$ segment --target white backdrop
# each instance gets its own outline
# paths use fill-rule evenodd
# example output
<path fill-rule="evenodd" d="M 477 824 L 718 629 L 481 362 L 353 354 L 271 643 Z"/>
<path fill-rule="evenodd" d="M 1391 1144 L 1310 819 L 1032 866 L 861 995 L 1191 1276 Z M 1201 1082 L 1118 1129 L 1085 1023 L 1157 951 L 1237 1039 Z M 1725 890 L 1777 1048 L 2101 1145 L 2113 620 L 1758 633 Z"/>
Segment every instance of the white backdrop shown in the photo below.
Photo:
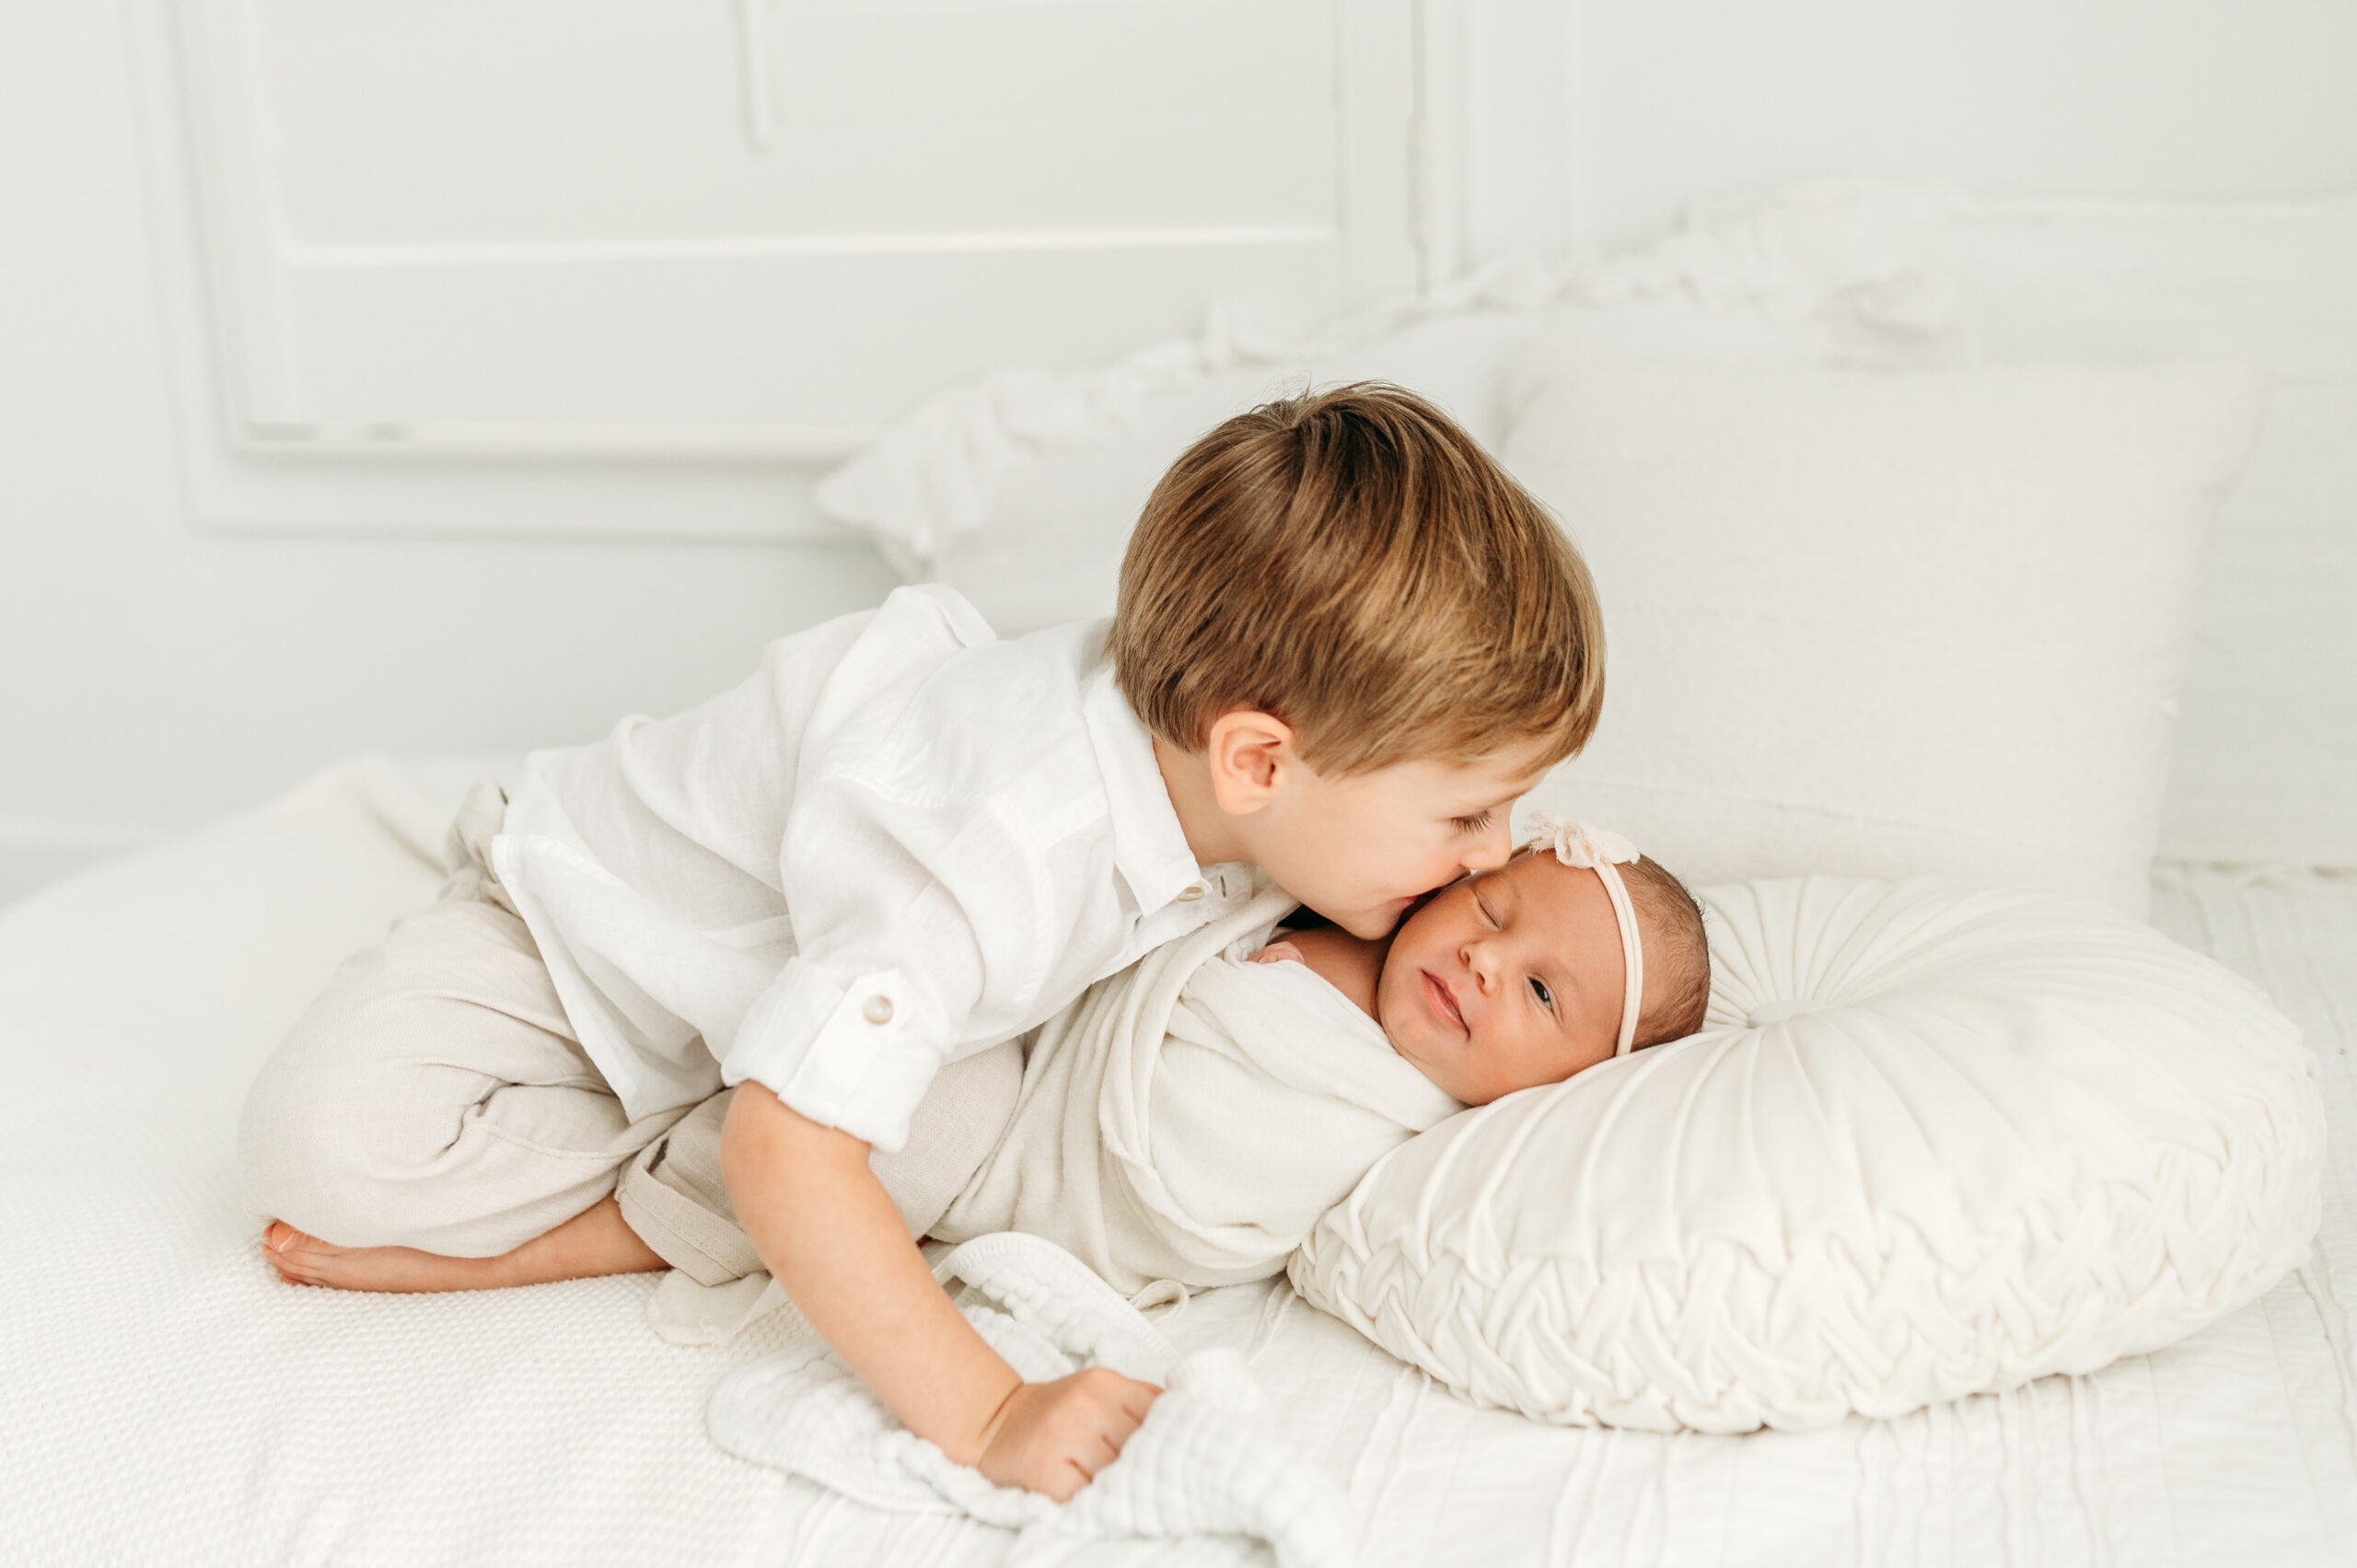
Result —
<path fill-rule="evenodd" d="M 223 528 L 189 462 L 212 418 L 185 326 L 189 242 L 171 202 L 189 168 L 157 102 L 151 0 L 97 6 L 24 0 L 0 59 L 0 899 L 69 864 L 264 795 L 325 760 L 357 749 L 488 753 L 587 737 L 621 711 L 675 707 L 737 676 L 766 638 L 878 598 L 891 578 L 867 547 L 827 536 L 807 505 L 814 468 L 672 463 L 573 470 L 550 488 L 548 465 L 499 457 L 329 464 L 306 470 L 268 532 Z M 1445 271 L 1513 244 L 1614 246 L 1659 226 L 1689 198 L 1719 188 L 1824 172 L 1946 178 L 1985 192 L 2237 200 L 2357 189 L 2357 8 L 2303 1 L 2076 0 L 1896 7 L 1857 0 L 1425 0 L 1417 21 L 1436 69 L 1422 86 L 1418 232 L 1430 264 Z M 660 541 L 648 528 L 583 538 L 601 504 L 626 493 L 632 505 L 691 511 L 719 497 L 748 524 L 737 542 Z M 465 517 L 497 515 L 503 527 L 464 534 Z M 1042 342 L 1042 361 L 1085 345 Z"/>
<path fill-rule="evenodd" d="M 2357 184 L 2357 7 L 2329 0 L 1574 0 L 1573 210 L 1579 236 L 1590 244 L 1622 245 L 1652 230 L 1695 192 L 1832 173 L 1945 180 L 1987 196 L 2091 196 L 2181 201 L 2266 200 L 2330 193 Z"/>

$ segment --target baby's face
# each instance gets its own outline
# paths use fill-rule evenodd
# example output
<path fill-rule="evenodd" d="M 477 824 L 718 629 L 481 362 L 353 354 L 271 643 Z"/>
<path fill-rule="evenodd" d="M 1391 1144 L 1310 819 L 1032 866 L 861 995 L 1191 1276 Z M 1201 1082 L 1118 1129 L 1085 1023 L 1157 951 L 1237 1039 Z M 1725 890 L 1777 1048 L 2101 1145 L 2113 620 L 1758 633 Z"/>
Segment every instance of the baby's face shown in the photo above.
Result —
<path fill-rule="evenodd" d="M 1614 1054 L 1626 980 L 1619 931 L 1609 897 L 1595 871 L 1563 865 L 1551 853 L 1522 854 L 1498 871 L 1476 874 L 1442 890 L 1402 925 L 1387 957 L 1376 992 L 1376 1017 L 1397 1051 L 1458 1101 L 1478 1106 L 1524 1087 L 1558 1082 Z"/>

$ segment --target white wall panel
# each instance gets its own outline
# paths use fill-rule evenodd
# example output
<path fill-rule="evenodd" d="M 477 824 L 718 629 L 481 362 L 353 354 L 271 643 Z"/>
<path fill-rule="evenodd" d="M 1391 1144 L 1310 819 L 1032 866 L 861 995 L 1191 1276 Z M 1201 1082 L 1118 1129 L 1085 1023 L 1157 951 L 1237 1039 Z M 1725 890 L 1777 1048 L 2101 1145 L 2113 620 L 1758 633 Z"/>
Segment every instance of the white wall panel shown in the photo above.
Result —
<path fill-rule="evenodd" d="M 1570 241 L 1572 175 L 1571 6 L 1564 0 L 1462 0 L 1466 261 L 1475 263 L 1520 246 L 1548 256 L 1560 254 Z"/>
<path fill-rule="evenodd" d="M 1412 285 L 1413 7 L 1404 0 L 898 0 L 898 4 L 520 0 L 194 0 L 175 14 L 202 233 L 209 246 L 225 412 L 248 449 L 835 454 L 929 395 L 1009 363 L 1086 364 L 1197 323 L 1213 301 L 1301 325 Z"/>
<path fill-rule="evenodd" d="M 304 245 L 594 241 L 1277 226 L 1330 232 L 1337 221 L 1333 172 L 1338 154 L 1337 10 L 1326 0 L 1194 0 L 1184 6 L 1100 0 L 799 4 L 772 0 L 680 4 L 491 0 L 395 5 L 380 0 L 256 0 L 248 16 L 263 55 L 273 179 L 291 233 Z"/>
<path fill-rule="evenodd" d="M 705 447 L 819 456 L 851 450 L 864 430 L 908 412 L 923 398 L 1014 364 L 1086 366 L 1120 356 L 1144 343 L 1199 329 L 1208 299 L 1285 319 L 1319 319 L 1342 308 L 1333 245 L 1225 231 L 1215 248 L 1134 233 L 1115 243 L 930 244 L 904 250 L 871 245 L 745 258 L 719 255 L 574 254 L 548 261 L 459 255 L 429 262 L 334 260 L 289 267 L 279 298 L 296 326 L 300 389 L 289 447 L 331 432 L 352 445 L 577 447 L 586 455 Z"/>
<path fill-rule="evenodd" d="M 2357 184 L 2357 6 L 2332 0 L 1564 0 L 1571 19 L 1574 226 L 1587 248 L 1606 250 L 1664 226 L 1688 201 L 1714 191 L 1829 174 L 1950 180 L 1978 193 L 2221 201 L 2319 195 Z"/>

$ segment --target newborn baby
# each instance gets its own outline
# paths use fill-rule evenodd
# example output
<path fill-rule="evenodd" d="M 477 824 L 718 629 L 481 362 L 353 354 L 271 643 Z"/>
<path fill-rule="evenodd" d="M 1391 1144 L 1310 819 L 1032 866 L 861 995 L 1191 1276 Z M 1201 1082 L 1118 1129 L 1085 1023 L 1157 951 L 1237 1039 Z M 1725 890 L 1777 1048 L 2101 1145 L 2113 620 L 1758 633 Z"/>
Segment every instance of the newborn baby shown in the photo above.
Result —
<path fill-rule="evenodd" d="M 1444 888 L 1381 941 L 1324 928 L 1265 938 L 1292 902 L 1273 889 L 1231 920 L 1170 945 L 1095 987 L 1027 1041 L 1023 1084 L 1007 1133 L 931 1234 L 952 1242 L 1008 1228 L 1041 1235 L 1071 1249 L 1126 1293 L 1162 1278 L 1207 1286 L 1266 1277 L 1386 1152 L 1464 1107 L 1565 1078 L 1618 1054 L 1694 1032 L 1707 1007 L 1710 965 L 1700 910 L 1678 880 L 1613 834 L 1554 820 L 1504 866 Z"/>

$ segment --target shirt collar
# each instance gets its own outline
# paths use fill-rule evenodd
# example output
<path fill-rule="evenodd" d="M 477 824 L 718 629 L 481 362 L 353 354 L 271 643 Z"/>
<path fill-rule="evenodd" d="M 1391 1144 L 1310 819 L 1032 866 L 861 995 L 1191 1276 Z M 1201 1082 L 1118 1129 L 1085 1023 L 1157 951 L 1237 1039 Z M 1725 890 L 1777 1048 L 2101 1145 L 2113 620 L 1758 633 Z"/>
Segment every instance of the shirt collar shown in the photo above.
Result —
<path fill-rule="evenodd" d="M 1150 735 L 1119 690 L 1109 660 L 1085 678 L 1081 700 L 1084 717 L 1106 789 L 1114 842 L 1114 861 L 1142 913 L 1153 913 L 1202 876 L 1162 780 Z"/>

